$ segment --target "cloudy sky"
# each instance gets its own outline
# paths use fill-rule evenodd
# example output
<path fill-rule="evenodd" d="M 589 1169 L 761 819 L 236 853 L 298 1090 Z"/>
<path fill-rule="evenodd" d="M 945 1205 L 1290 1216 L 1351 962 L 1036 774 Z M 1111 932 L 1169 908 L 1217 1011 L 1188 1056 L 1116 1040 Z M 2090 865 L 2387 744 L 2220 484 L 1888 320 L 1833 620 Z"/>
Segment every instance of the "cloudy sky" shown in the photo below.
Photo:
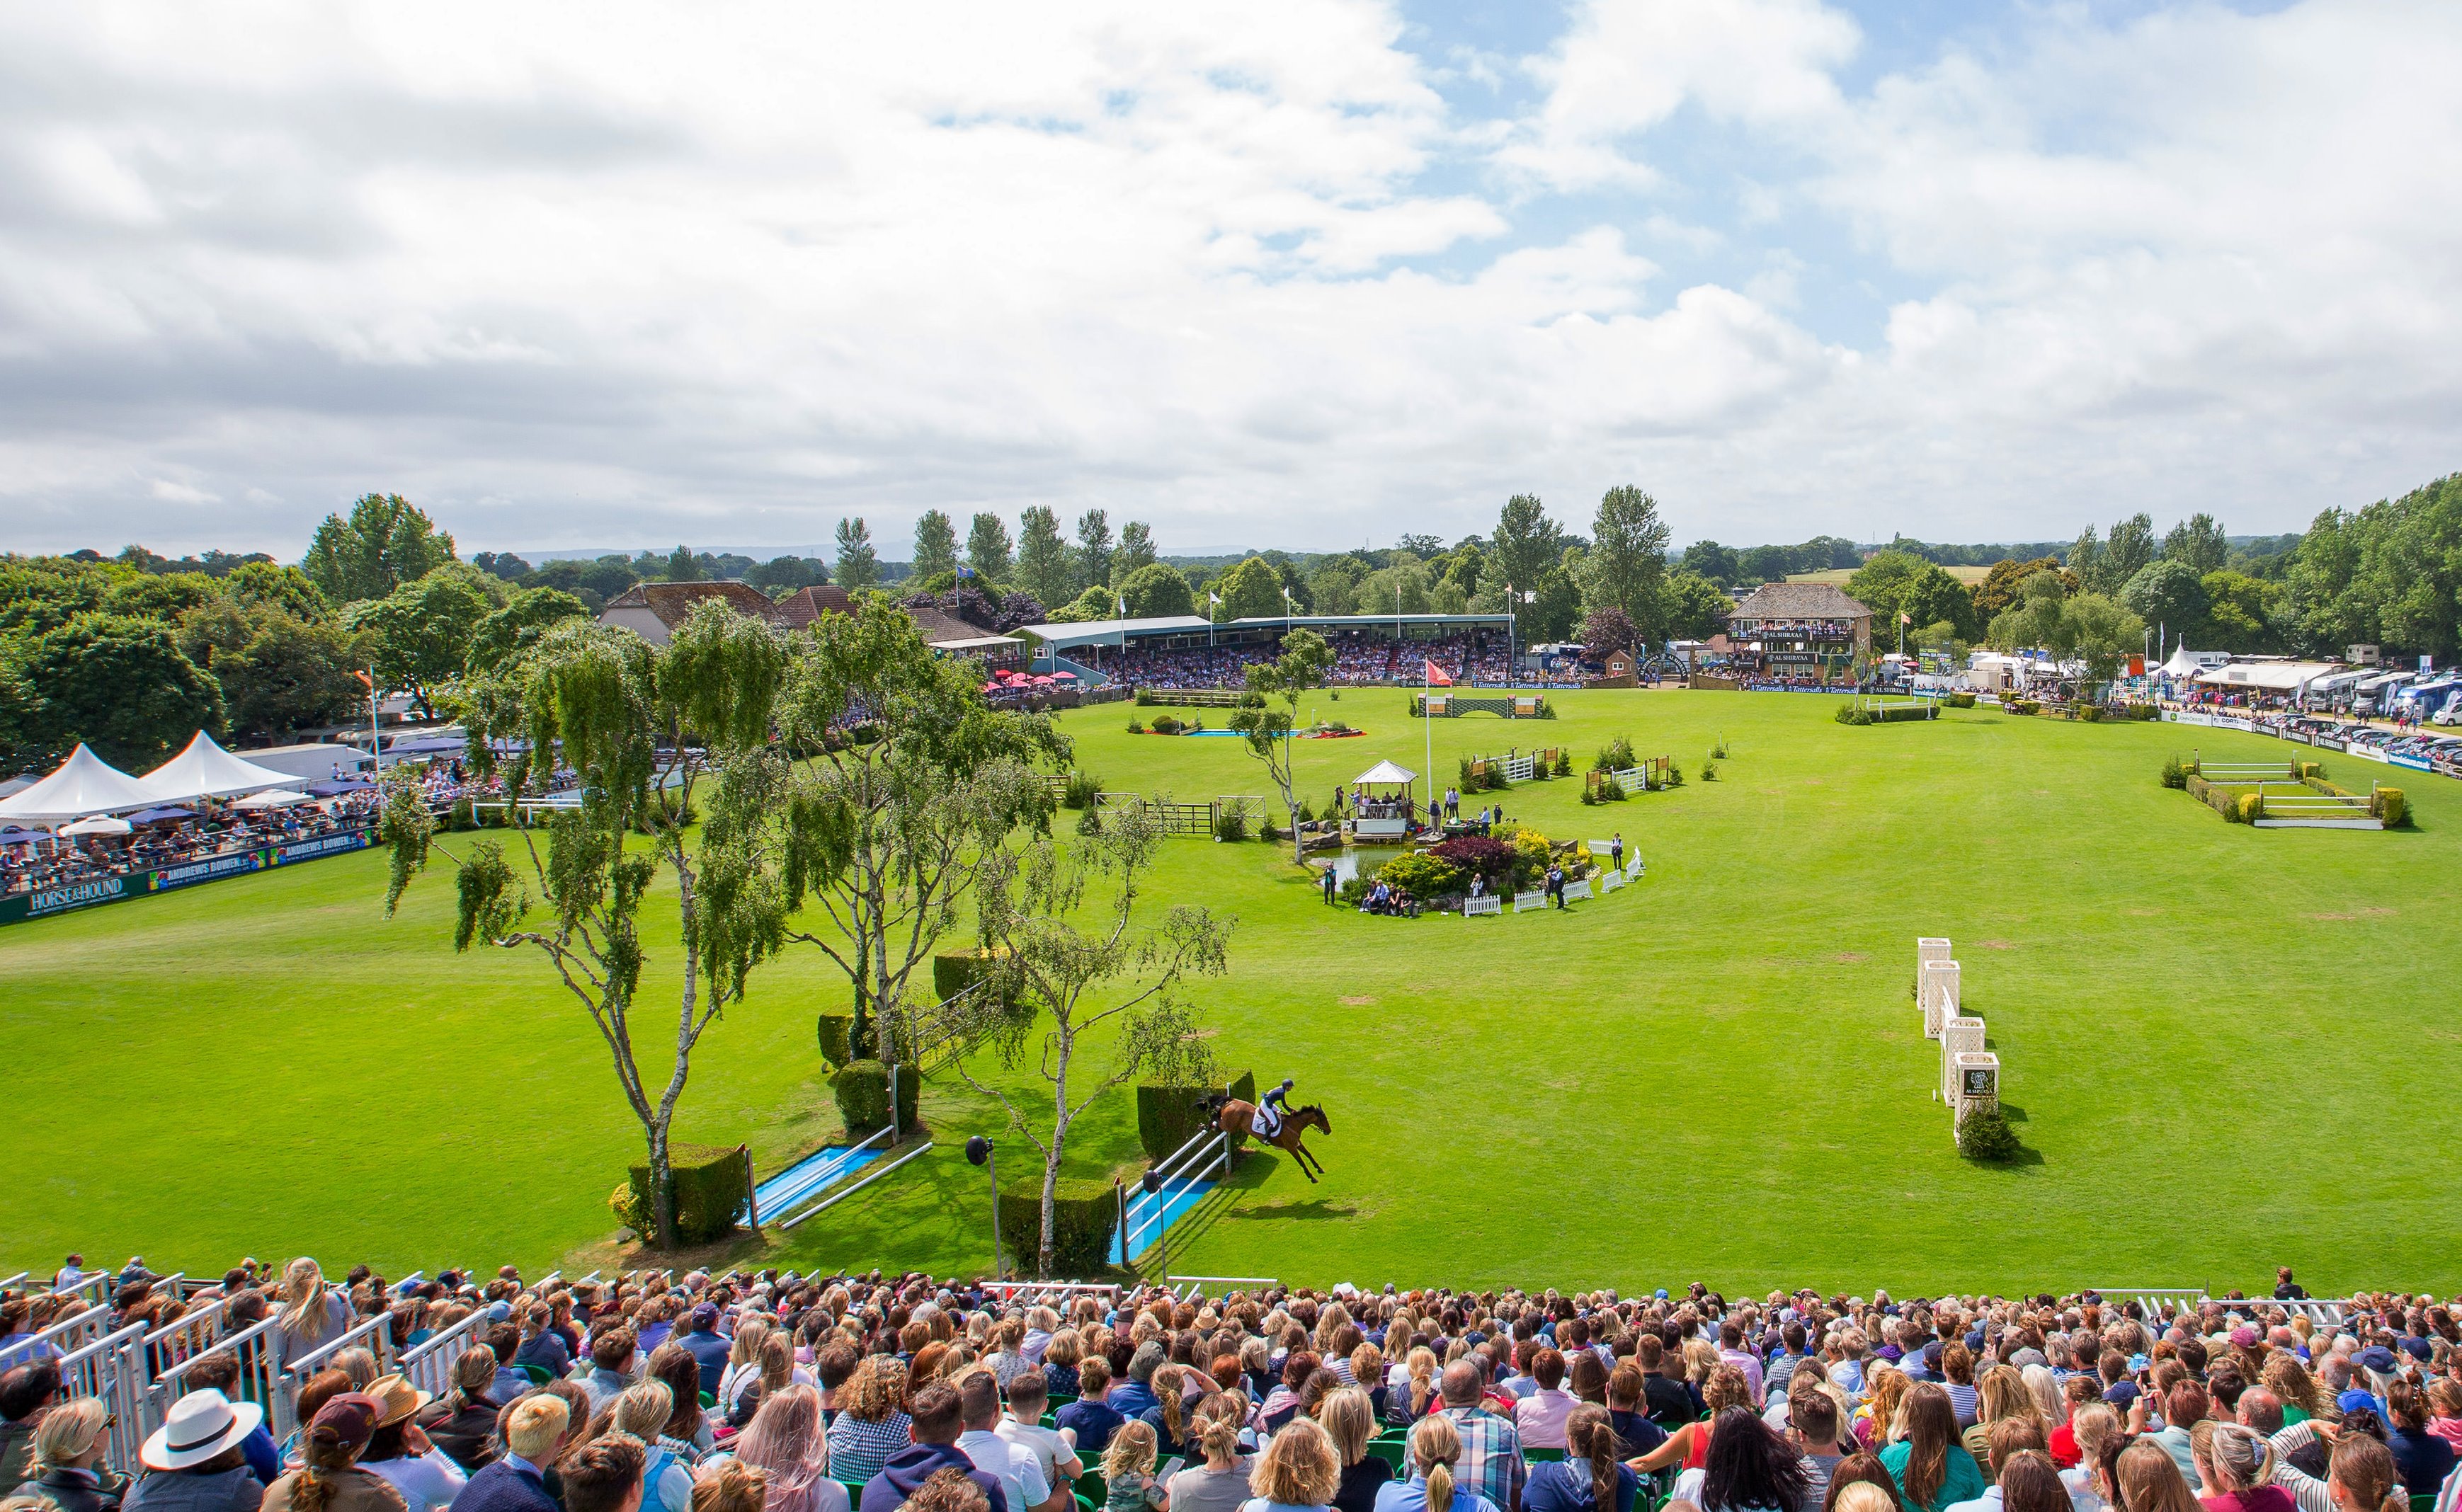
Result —
<path fill-rule="evenodd" d="M 2042 539 L 2143 508 L 2162 523 L 2204 508 L 2240 532 L 2288 529 L 2462 466 L 2462 5 L 2441 0 L 2243 6 L 1820 0 L 1269 0 L 1007 4 L 270 4 L 0 1 L 0 549 L 301 550 L 314 520 L 364 490 L 409 494 L 473 549 L 699 544 L 809 549 L 853 513 L 898 557 L 918 511 L 1094 507 L 1152 521 L 1164 547 L 1337 547 L 1487 529 L 1505 494 L 1533 490 L 1578 528 L 1607 486 L 1633 481 L 1656 493 L 1681 539 Z"/>

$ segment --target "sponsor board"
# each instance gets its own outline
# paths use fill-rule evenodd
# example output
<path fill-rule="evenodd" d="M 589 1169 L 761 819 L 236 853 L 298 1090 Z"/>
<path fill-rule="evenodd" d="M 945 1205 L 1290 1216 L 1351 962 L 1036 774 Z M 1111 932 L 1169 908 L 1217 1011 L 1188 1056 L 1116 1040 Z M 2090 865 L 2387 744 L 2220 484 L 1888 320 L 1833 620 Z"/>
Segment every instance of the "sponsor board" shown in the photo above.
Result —
<path fill-rule="evenodd" d="M 326 855 L 363 849 L 370 844 L 368 832 L 350 832 L 283 845 L 272 851 L 270 865 L 284 865 Z"/>
<path fill-rule="evenodd" d="M 120 900 L 140 890 L 140 877 L 119 876 L 101 878 L 43 889 L 0 899 L 0 924 L 41 918 Z"/>
<path fill-rule="evenodd" d="M 370 832 L 362 831 L 338 833 L 277 847 L 201 858 L 154 871 L 133 873 L 0 897 L 0 925 L 32 920 L 182 888 L 278 866 L 367 848 L 371 843 Z"/>
<path fill-rule="evenodd" d="M 162 892 L 263 869 L 265 864 L 263 852 L 250 851 L 203 858 L 167 867 L 147 875 L 146 892 Z"/>

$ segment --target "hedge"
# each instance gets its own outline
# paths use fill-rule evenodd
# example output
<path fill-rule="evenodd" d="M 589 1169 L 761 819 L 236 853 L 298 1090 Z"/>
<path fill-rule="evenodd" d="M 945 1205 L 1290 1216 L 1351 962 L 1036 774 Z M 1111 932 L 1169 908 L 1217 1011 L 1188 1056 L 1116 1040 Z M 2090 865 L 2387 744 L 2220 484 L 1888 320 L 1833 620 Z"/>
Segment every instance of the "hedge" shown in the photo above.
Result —
<path fill-rule="evenodd" d="M 670 1144 L 669 1156 L 677 1227 L 680 1241 L 688 1245 L 710 1242 L 731 1232 L 750 1203 L 749 1158 L 745 1149 Z M 655 1238 L 650 1172 L 646 1162 L 630 1167 L 628 1184 L 618 1189 L 610 1202 L 620 1220 L 646 1240 Z"/>
<path fill-rule="evenodd" d="M 844 1066 L 831 1079 L 833 1094 L 849 1135 L 857 1139 L 883 1128 L 889 1123 L 888 1069 L 878 1060 L 857 1060 Z M 899 1129 L 909 1131 L 915 1127 L 917 1103 L 921 1078 L 913 1066 L 901 1066 L 898 1077 Z"/>
<path fill-rule="evenodd" d="M 2408 820 L 2407 798 L 2403 789 L 2380 787 L 2375 791 L 2371 805 L 2375 814 L 2387 829 L 2403 827 Z"/>
<path fill-rule="evenodd" d="M 1165 1159 L 1207 1124 L 1195 1106 L 1199 1099 L 1223 1090 L 1222 1088 L 1140 1084 L 1136 1089 L 1138 1138 L 1150 1163 Z M 1254 1104 L 1257 1094 L 1254 1070 L 1243 1070 L 1229 1081 L 1230 1096 Z"/>
<path fill-rule="evenodd" d="M 935 954 L 933 964 L 933 978 L 936 994 L 939 1001 L 945 1002 L 974 984 L 985 975 L 994 954 L 983 949 Z"/>
<path fill-rule="evenodd" d="M 843 1068 L 853 1060 L 851 1038 L 853 1019 L 851 1015 L 824 1013 L 817 1017 L 816 1035 L 819 1052 L 825 1064 L 833 1070 Z"/>
<path fill-rule="evenodd" d="M 1996 1104 L 1972 1106 L 1955 1123 L 1954 1133 L 1960 1156 L 1978 1162 L 2000 1163 L 2015 1159 L 2020 1152 L 2019 1140 Z"/>
<path fill-rule="evenodd" d="M 1110 1181 L 1063 1177 L 1055 1186 L 1053 1276 L 1075 1279 L 1091 1278 L 1112 1268 L 1109 1253 L 1119 1220 L 1118 1199 Z M 1038 1262 L 1042 1222 L 1042 1169 L 1039 1162 L 1027 1162 L 1030 1181 L 1014 1185 L 1004 1180 L 999 1192 L 999 1220 L 1003 1243 L 1014 1267 L 1021 1272 L 1034 1270 Z"/>

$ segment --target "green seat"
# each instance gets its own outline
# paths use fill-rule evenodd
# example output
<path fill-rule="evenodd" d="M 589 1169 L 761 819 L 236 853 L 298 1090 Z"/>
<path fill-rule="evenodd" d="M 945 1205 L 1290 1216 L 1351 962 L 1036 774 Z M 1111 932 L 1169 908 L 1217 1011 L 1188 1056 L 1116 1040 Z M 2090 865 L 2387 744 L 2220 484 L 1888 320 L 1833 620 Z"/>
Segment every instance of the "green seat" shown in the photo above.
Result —
<path fill-rule="evenodd" d="M 1523 1452 L 1524 1460 L 1529 1463 L 1562 1462 L 1566 1458 L 1566 1450 L 1558 1448 L 1526 1447 Z"/>
<path fill-rule="evenodd" d="M 2432 1512 L 2438 1500 L 2437 1493 L 2414 1493 L 2408 1497 L 2410 1512 Z"/>
<path fill-rule="evenodd" d="M 546 1367 L 535 1364 L 525 1364 L 518 1366 L 535 1386 L 547 1386 L 556 1378 Z"/>
<path fill-rule="evenodd" d="M 860 1507 L 863 1490 L 867 1481 L 851 1481 L 842 1480 L 838 1482 L 846 1489 L 851 1507 Z"/>
<path fill-rule="evenodd" d="M 703 1410 L 713 1409 L 715 1405 L 715 1397 L 712 1392 L 703 1391 L 697 1393 L 700 1405 Z"/>
<path fill-rule="evenodd" d="M 1369 1445 L 1370 1452 L 1393 1469 L 1397 1479 L 1402 1476 L 1407 1453 L 1407 1444 L 1405 1440 L 1378 1438 Z"/>

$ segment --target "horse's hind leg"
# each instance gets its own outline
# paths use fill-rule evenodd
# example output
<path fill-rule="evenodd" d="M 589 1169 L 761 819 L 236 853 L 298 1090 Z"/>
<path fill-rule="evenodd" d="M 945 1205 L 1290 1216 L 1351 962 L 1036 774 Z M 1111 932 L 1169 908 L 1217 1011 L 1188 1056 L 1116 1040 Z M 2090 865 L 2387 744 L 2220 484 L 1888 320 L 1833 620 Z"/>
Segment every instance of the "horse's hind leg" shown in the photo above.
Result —
<path fill-rule="evenodd" d="M 1314 1157 L 1296 1139 L 1291 1147 L 1296 1160 L 1303 1172 L 1313 1184 L 1319 1179 L 1310 1167 L 1315 1165 Z"/>

